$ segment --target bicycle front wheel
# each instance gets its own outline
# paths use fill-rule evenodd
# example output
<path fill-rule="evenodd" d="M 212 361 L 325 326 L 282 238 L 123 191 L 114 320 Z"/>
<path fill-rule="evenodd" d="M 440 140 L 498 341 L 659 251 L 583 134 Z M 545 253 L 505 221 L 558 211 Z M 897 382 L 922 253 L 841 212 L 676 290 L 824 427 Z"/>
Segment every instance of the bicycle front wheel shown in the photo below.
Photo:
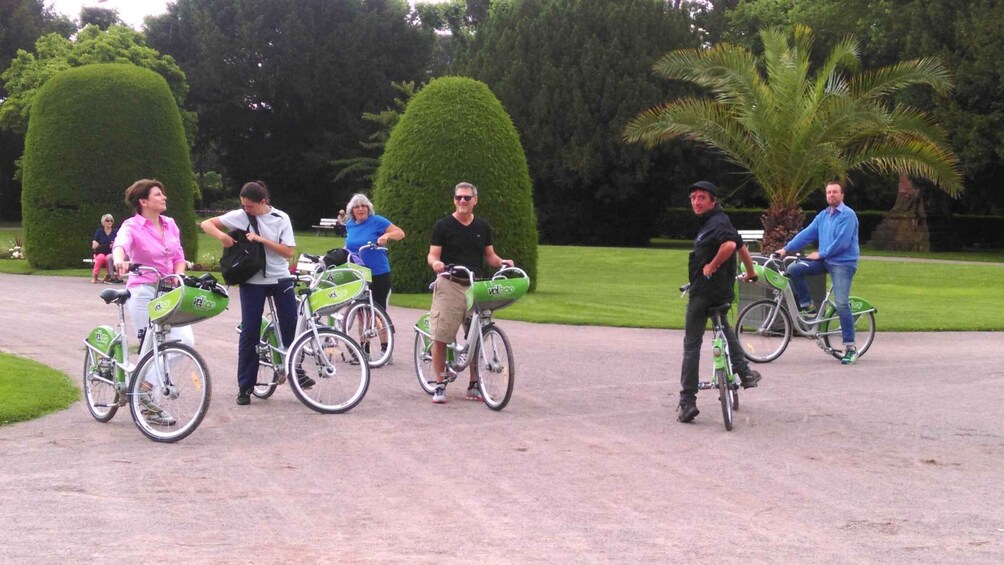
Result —
<path fill-rule="evenodd" d="M 360 301 L 350 308 L 344 320 L 345 332 L 359 343 L 363 351 L 367 356 L 371 368 L 378 368 L 387 364 L 391 360 L 394 344 L 394 329 L 389 317 L 380 305 L 374 304 L 371 308 L 369 303 Z"/>
<path fill-rule="evenodd" d="M 821 324 L 820 331 L 824 344 L 834 357 L 839 358 L 843 356 L 843 344 L 840 321 L 833 306 L 828 303 L 824 318 L 833 318 Z M 864 355 L 873 343 L 876 331 L 876 326 L 874 312 L 870 311 L 862 313 L 853 313 L 856 346 L 859 357 Z"/>
<path fill-rule="evenodd" d="M 256 348 L 258 355 L 258 368 L 255 385 L 252 390 L 253 395 L 261 399 L 267 399 L 274 393 L 280 381 L 280 367 L 276 365 L 281 362 L 281 356 L 270 347 L 279 345 L 274 326 L 269 325 L 265 330 Z"/>
<path fill-rule="evenodd" d="M 733 427 L 733 398 L 725 369 L 716 369 L 715 373 L 720 397 L 725 429 L 730 432 Z"/>
<path fill-rule="evenodd" d="M 158 348 L 157 355 L 151 350 L 140 360 L 131 378 L 128 390 L 129 404 L 134 422 L 143 434 L 154 441 L 171 443 L 183 439 L 195 431 L 207 413 L 211 398 L 211 380 L 206 363 L 194 349 L 182 343 L 169 343 Z"/>
<path fill-rule="evenodd" d="M 287 372 L 289 382 L 295 394 L 306 406 L 320 413 L 344 413 L 356 406 L 365 397 L 370 379 L 370 368 L 359 346 L 348 336 L 332 328 L 318 327 L 315 332 L 309 329 L 298 336 L 291 347 L 287 362 Z"/>
<path fill-rule="evenodd" d="M 766 363 L 774 360 L 782 354 L 790 342 L 792 333 L 792 322 L 786 311 L 771 300 L 760 300 L 747 305 L 738 315 L 735 329 L 737 338 L 744 353 L 749 360 L 758 363 Z"/>
<path fill-rule="evenodd" d="M 502 330 L 494 324 L 488 324 L 482 331 L 482 339 L 475 351 L 476 363 L 475 368 L 484 402 L 490 408 L 497 411 L 502 409 L 508 404 L 513 390 L 515 374 L 515 366 L 510 342 Z"/>
<path fill-rule="evenodd" d="M 431 349 L 433 341 L 430 337 L 428 337 L 417 331 L 415 332 L 414 353 L 414 364 L 418 380 L 421 387 L 427 394 L 431 395 L 435 392 L 436 380 L 435 372 L 432 366 L 432 353 Z"/>
<path fill-rule="evenodd" d="M 103 371 L 98 356 L 89 348 L 85 348 L 85 357 L 83 371 L 83 388 L 86 404 L 91 415 L 98 421 L 104 423 L 110 421 L 117 412 L 119 398 L 114 380 L 115 369 Z M 110 360 L 105 360 L 104 364 L 108 366 Z"/>

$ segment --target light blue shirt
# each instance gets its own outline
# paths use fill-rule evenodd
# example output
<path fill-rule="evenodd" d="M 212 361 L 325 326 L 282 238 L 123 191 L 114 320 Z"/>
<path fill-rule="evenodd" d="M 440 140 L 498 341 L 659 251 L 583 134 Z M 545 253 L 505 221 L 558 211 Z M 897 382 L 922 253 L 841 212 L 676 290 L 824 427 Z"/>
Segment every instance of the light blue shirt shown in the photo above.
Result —
<path fill-rule="evenodd" d="M 787 252 L 797 252 L 812 242 L 818 242 L 819 257 L 829 263 L 856 266 L 859 258 L 859 224 L 855 212 L 849 207 L 842 203 L 834 209 L 829 207 L 819 212 L 810 224 L 793 238 L 784 248 Z"/>

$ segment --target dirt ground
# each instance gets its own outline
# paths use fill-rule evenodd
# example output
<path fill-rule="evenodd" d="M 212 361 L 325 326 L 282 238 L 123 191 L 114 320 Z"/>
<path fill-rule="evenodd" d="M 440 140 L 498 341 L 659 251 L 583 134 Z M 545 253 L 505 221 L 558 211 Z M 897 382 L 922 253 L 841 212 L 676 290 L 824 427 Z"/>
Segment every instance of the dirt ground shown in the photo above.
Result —
<path fill-rule="evenodd" d="M 765 375 L 760 388 L 743 392 L 734 432 L 724 431 L 715 393 L 701 392 L 696 422 L 678 424 L 674 417 L 683 332 L 544 325 L 502 321 L 517 354 L 515 397 L 502 413 L 463 399 L 459 385 L 448 390 L 449 404 L 437 406 L 418 387 L 411 363 L 415 310 L 391 309 L 398 331 L 394 365 L 374 370 L 367 398 L 348 414 L 323 416 L 307 409 L 283 386 L 270 400 L 235 406 L 236 325 L 240 314 L 235 296 L 228 313 L 196 326 L 197 346 L 210 363 L 214 392 L 208 417 L 192 436 L 174 445 L 155 444 L 138 433 L 126 410 L 106 425 L 93 420 L 81 402 L 58 414 L 0 429 L 0 564 L 45 563 L 495 563 L 1001 563 L 1004 559 L 1004 421 L 1000 407 L 1004 368 L 1004 338 L 998 333 L 881 333 L 858 365 L 843 367 L 806 340 L 795 341 L 777 362 L 758 367 Z M 86 279 L 0 275 L 0 349 L 42 361 L 80 380 L 82 339 L 91 326 L 114 322 L 115 313 Z"/>

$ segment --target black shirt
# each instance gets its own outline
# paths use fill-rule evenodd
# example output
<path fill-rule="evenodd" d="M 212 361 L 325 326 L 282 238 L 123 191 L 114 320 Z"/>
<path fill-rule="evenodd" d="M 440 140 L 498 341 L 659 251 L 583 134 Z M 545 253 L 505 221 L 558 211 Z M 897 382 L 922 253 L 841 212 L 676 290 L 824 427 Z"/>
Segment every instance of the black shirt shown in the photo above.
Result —
<path fill-rule="evenodd" d="M 431 238 L 431 245 L 442 247 L 440 260 L 447 265 L 462 265 L 473 271 L 476 277 L 482 269 L 485 248 L 492 245 L 492 234 L 490 224 L 476 216 L 469 225 L 463 226 L 452 214 L 437 221 L 433 228 Z"/>
<path fill-rule="evenodd" d="M 702 222 L 694 243 L 694 248 L 689 257 L 689 275 L 691 286 L 690 292 L 691 296 L 705 297 L 714 302 L 731 302 L 734 298 L 734 286 L 737 269 L 737 262 L 735 252 L 720 266 L 710 280 L 703 275 L 703 267 L 715 257 L 721 245 L 727 241 L 735 241 L 737 250 L 745 244 L 720 205 L 716 206 L 700 218 Z"/>

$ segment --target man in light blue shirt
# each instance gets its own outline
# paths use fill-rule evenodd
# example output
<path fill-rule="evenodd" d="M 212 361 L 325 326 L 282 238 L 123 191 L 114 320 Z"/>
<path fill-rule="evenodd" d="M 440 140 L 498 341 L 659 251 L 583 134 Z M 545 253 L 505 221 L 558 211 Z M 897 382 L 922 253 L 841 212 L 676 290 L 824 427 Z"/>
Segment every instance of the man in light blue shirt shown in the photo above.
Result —
<path fill-rule="evenodd" d="M 855 344 L 854 322 L 849 303 L 850 288 L 859 257 L 858 220 L 854 211 L 843 203 L 844 197 L 844 185 L 837 181 L 830 181 L 824 186 L 828 207 L 820 212 L 808 226 L 777 252 L 783 257 L 787 252 L 797 252 L 809 244 L 818 242 L 818 249 L 786 268 L 799 304 L 801 315 L 812 315 L 816 313 L 805 277 L 829 272 L 833 289 L 832 296 L 840 322 L 841 331 L 845 352 L 841 360 L 842 364 L 853 364 L 858 356 Z"/>

